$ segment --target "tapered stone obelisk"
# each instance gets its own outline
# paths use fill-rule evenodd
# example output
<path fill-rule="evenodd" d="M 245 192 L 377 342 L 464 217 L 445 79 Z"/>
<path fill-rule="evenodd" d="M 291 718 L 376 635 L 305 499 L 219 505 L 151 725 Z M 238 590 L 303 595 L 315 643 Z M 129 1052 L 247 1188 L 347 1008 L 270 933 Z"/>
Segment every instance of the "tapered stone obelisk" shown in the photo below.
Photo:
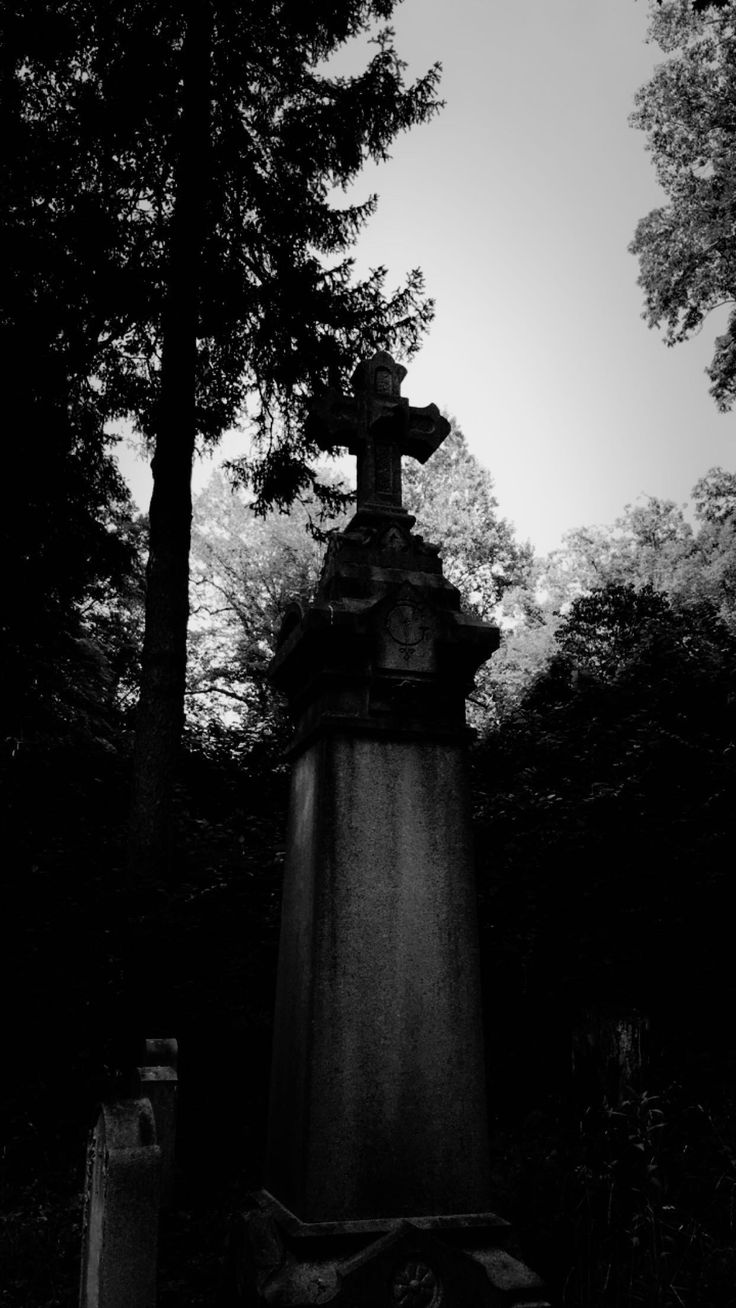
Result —
<path fill-rule="evenodd" d="M 429 458 L 450 430 L 434 405 L 415 409 L 399 392 L 405 369 L 381 352 L 356 369 L 351 397 L 331 393 L 311 411 L 311 435 L 326 449 L 345 444 L 358 458 L 357 511 L 345 531 L 332 537 L 315 603 L 287 612 L 270 676 L 287 693 L 296 725 L 278 976 L 265 1191 L 244 1223 L 246 1281 L 261 1299 L 275 1304 L 384 1302 L 417 1308 L 436 1303 L 541 1303 L 538 1279 L 511 1255 L 508 1225 L 488 1212 L 490 1189 L 474 879 L 466 767 L 465 699 L 478 667 L 498 645 L 498 631 L 461 613 L 458 591 L 444 579 L 437 548 L 411 532 L 414 522 L 401 503 L 401 457 Z"/>

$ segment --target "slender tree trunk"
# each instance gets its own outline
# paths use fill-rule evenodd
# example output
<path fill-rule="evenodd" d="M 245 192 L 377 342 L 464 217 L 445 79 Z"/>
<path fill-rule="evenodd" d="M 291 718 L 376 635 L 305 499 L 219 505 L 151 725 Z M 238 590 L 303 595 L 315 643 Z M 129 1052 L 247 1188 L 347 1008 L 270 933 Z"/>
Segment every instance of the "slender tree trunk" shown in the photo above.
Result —
<path fill-rule="evenodd" d="M 170 859 L 172 791 L 178 762 L 184 716 L 191 510 L 191 478 L 196 430 L 195 386 L 202 252 L 206 206 L 210 120 L 209 66 L 212 35 L 208 0 L 191 0 L 182 51 L 183 96 L 162 347 L 160 407 L 154 452 L 144 639 L 136 735 L 130 825 L 130 865 L 135 884 L 150 885 L 166 881 Z"/>

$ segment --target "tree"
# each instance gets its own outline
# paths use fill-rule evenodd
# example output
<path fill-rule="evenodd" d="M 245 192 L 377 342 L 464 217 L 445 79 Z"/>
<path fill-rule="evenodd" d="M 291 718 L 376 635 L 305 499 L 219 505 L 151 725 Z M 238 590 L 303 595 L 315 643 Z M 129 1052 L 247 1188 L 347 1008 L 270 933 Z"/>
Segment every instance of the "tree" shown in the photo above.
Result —
<path fill-rule="evenodd" d="M 736 474 L 727 472 L 719 467 L 714 467 L 696 483 L 692 493 L 696 516 L 700 522 L 710 524 L 719 524 L 736 521 Z"/>
<path fill-rule="evenodd" d="M 645 132 L 659 182 L 669 201 L 640 220 L 630 250 L 638 256 L 648 324 L 663 328 L 665 342 L 671 346 L 698 332 L 712 310 L 736 302 L 736 242 L 733 237 L 736 199 L 736 0 L 713 6 L 691 5 L 690 0 L 666 0 L 651 5 L 650 36 L 670 58 L 656 67 L 649 83 L 638 91 L 631 124 Z M 736 398 L 736 309 L 732 309 L 725 332 L 716 338 L 713 358 L 707 369 L 713 396 L 720 410 L 729 411 Z"/>
<path fill-rule="evenodd" d="M 696 577 L 697 593 L 700 598 L 709 600 L 732 630 L 736 630 L 736 475 L 714 467 L 694 486 L 693 497 L 699 528 L 696 539 L 698 563 Z"/>
<path fill-rule="evenodd" d="M 390 337 L 412 347 L 429 311 L 421 302 L 418 274 L 391 303 L 383 297 L 381 273 L 354 289 L 349 283 L 349 263 L 325 267 L 318 257 L 344 252 L 374 204 L 336 212 L 327 201 L 327 181 L 348 184 L 367 156 L 382 158 L 394 133 L 430 115 L 437 71 L 406 92 L 388 30 L 379 37 L 379 52 L 362 78 L 334 79 L 317 75 L 317 63 L 391 4 L 353 4 L 337 18 L 302 14 L 285 4 L 274 22 L 268 9 L 255 43 L 252 23 L 200 1 L 183 34 L 181 142 L 175 164 L 159 408 L 156 424 L 147 611 L 131 829 L 136 867 L 145 872 L 162 863 L 166 830 L 163 820 L 183 717 L 191 468 L 196 432 L 217 437 L 248 385 L 260 394 L 256 425 L 270 447 L 260 465 L 248 467 L 262 506 L 274 500 L 285 506 L 311 478 L 298 430 L 307 389 L 347 371 L 359 337 Z M 212 371 L 213 362 L 221 371 L 213 387 L 215 415 L 197 415 L 198 373 Z M 227 277 L 239 279 L 239 297 L 208 303 L 202 291 L 213 275 L 220 295 Z M 198 357 L 197 338 L 206 330 L 211 343 Z M 237 227 L 247 218 L 245 241 Z"/>
<path fill-rule="evenodd" d="M 670 501 L 648 496 L 644 502 L 626 506 L 623 513 L 611 526 L 586 526 L 565 533 L 562 546 L 543 559 L 535 560 L 532 580 L 525 590 L 525 610 L 514 623 L 491 667 L 498 710 L 502 718 L 516 711 L 534 679 L 542 675 L 559 649 L 557 637 L 571 608 L 579 599 L 608 586 L 652 587 L 672 595 L 690 595 L 700 576 L 699 556 L 692 530 L 681 507 Z"/>
<path fill-rule="evenodd" d="M 303 501 L 295 504 L 287 515 L 276 511 L 258 516 L 241 488 L 232 486 L 223 473 L 215 472 L 204 490 L 195 498 L 192 543 L 191 608 L 187 687 L 187 726 L 201 739 L 210 735 L 239 753 L 283 747 L 287 728 L 278 697 L 273 692 L 267 678 L 267 667 L 276 649 L 278 633 L 287 604 L 294 598 L 307 603 L 313 598 L 322 565 L 323 548 L 310 529 L 320 505 Z"/>
<path fill-rule="evenodd" d="M 660 590 L 675 591 L 688 571 L 696 553 L 693 533 L 681 507 L 671 501 L 649 496 L 641 503 L 626 505 L 623 514 L 609 527 L 597 526 L 578 528 L 565 534 L 562 547 L 552 552 L 542 569 L 541 580 L 558 606 L 567 605 L 583 593 L 610 583 L 648 585 Z"/>
<path fill-rule="evenodd" d="M 344 41 L 391 17 L 396 0 L 353 0 L 341 6 L 265 0 L 235 7 L 220 0 L 197 0 L 185 7 L 131 0 L 116 6 L 73 0 L 60 11 L 45 0 L 6 7 L 5 104 L 20 163 L 11 178 L 19 241 L 59 255 L 68 275 L 49 298 L 75 305 L 74 270 L 81 269 L 81 302 L 70 338 L 82 342 L 73 362 L 103 418 L 131 414 L 154 450 L 146 619 L 132 820 L 133 864 L 140 875 L 159 874 L 166 858 L 166 815 L 183 719 L 192 461 L 196 440 L 213 441 L 244 412 L 261 437 L 261 455 L 247 466 L 260 505 L 287 504 L 312 480 L 311 455 L 301 424 L 307 396 L 327 384 L 344 384 L 358 354 L 383 345 L 410 355 L 433 313 L 417 269 L 389 296 L 382 268 L 355 282 L 347 251 L 375 207 L 375 195 L 360 204 L 335 204 L 334 197 L 356 177 L 365 159 L 384 160 L 397 132 L 428 119 L 437 107 L 438 66 L 408 86 L 388 27 L 377 34 L 376 51 L 359 77 L 333 76 L 326 61 Z M 22 290 L 34 323 L 38 297 L 28 276 Z M 26 275 L 34 264 L 30 255 L 21 263 Z"/>
<path fill-rule="evenodd" d="M 254 731 L 274 722 L 273 700 L 265 677 L 284 607 L 292 596 L 308 602 L 315 590 L 324 550 L 309 529 L 320 511 L 319 501 L 296 503 L 288 516 L 271 513 L 264 520 L 255 515 L 253 504 L 228 487 L 222 475 L 215 475 L 196 501 L 192 551 L 192 621 L 188 691 L 188 719 L 204 726 L 208 717 L 221 722 L 226 709 L 238 719 L 240 733 L 252 737 Z M 450 436 L 426 467 L 408 465 L 405 469 L 405 502 L 417 518 L 417 528 L 440 547 L 445 574 L 461 591 L 464 604 L 490 620 L 507 616 L 507 605 L 527 615 L 533 605 L 526 588 L 531 559 L 530 546 L 519 546 L 508 523 L 499 517 L 491 476 L 471 453 L 460 429 L 453 423 Z M 331 483 L 336 494 L 340 488 L 334 477 Z M 326 471 L 321 480 L 330 485 Z"/>
<path fill-rule="evenodd" d="M 404 472 L 404 502 L 417 521 L 417 530 L 440 546 L 445 575 L 459 590 L 464 606 L 486 620 L 499 622 L 507 629 L 535 620 L 536 608 L 530 590 L 533 556 L 530 543 L 519 544 L 508 521 L 500 516 L 492 475 L 471 452 L 464 434 L 453 418 L 450 434 L 426 466 L 408 462 Z M 479 670 L 470 704 L 470 718 L 475 728 L 483 731 L 496 718 L 507 668 L 500 654 Z"/>
<path fill-rule="evenodd" d="M 625 584 L 610 583 L 575 600 L 569 613 L 556 632 L 556 641 L 563 655 L 577 672 L 600 678 L 607 678 L 618 673 L 627 666 L 652 629 L 662 624 L 671 609 L 666 596 L 648 584 L 640 588 L 629 582 Z"/>
<path fill-rule="evenodd" d="M 106 715 L 118 712 L 117 682 L 130 671 L 132 651 L 125 628 L 123 592 L 135 590 L 137 530 L 127 489 L 104 449 L 70 430 L 62 409 L 39 404 L 29 415 L 30 431 L 8 450 L 8 468 L 14 503 L 5 515 L 0 534 L 8 576 L 0 625 L 3 740 L 12 755 L 19 756 L 86 732 L 95 718 L 103 735 Z M 34 424 L 43 410 L 51 426 L 34 440 Z"/>
<path fill-rule="evenodd" d="M 94 688 L 107 701 L 100 679 L 99 645 L 91 629 L 91 609 L 127 585 L 136 555 L 130 497 L 111 455 L 112 438 L 104 432 L 105 415 L 91 379 L 100 355 L 99 336 L 104 324 L 102 299 L 117 214 L 105 212 L 91 190 L 96 165 L 90 153 L 79 146 L 85 120 L 83 96 L 75 107 L 67 97 L 73 46 L 68 18 L 53 7 L 31 3 L 27 6 L 4 5 L 0 14 L 0 130 L 3 140 L 3 168 L 0 180 L 0 234 L 6 269 L 0 301 L 0 355 L 4 363 L 3 410 L 7 434 L 6 475 L 13 494 L 0 530 L 8 581 L 2 615 L 4 737 L 26 749 L 79 721 L 81 689 L 88 686 L 87 712 Z"/>
<path fill-rule="evenodd" d="M 532 558 L 531 546 L 518 544 L 508 521 L 500 517 L 491 474 L 471 452 L 464 434 L 453 418 L 450 434 L 426 466 L 408 461 L 404 471 L 404 500 L 406 508 L 417 517 L 417 530 L 440 545 L 445 575 L 460 591 L 464 604 L 486 619 L 492 618 L 505 594 L 527 580 Z"/>
<path fill-rule="evenodd" d="M 666 596 L 673 609 L 692 611 L 705 600 L 731 630 L 736 622 L 736 476 L 714 467 L 697 483 L 692 492 L 695 529 L 686 518 L 687 506 L 650 496 L 630 506 L 609 526 L 585 526 L 566 533 L 561 547 L 533 564 L 532 579 L 525 592 L 526 611 L 514 622 L 491 666 L 496 706 L 502 718 L 515 711 L 535 678 L 544 673 L 558 649 L 557 637 L 576 602 L 611 589 L 649 589 Z"/>
<path fill-rule="evenodd" d="M 479 841 L 481 899 L 502 951 L 500 966 L 506 979 L 516 974 L 520 1000 L 542 1014 L 542 1024 L 589 1007 L 633 1006 L 656 1018 L 663 1033 L 674 1019 L 673 1004 L 697 1043 L 711 995 L 733 985 L 726 964 L 722 919 L 729 896 L 729 851 L 733 842 L 734 728 L 733 678 L 736 671 L 735 638 L 707 601 L 677 608 L 652 587 L 611 584 L 575 600 L 556 634 L 557 654 L 497 730 L 475 753 L 476 787 L 482 825 Z"/>

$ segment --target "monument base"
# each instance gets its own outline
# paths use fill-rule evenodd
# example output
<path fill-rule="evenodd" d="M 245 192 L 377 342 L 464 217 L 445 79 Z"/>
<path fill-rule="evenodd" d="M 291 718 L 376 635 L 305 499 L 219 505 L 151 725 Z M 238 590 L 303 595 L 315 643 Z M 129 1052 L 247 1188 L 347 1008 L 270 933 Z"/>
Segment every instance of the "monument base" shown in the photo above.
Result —
<path fill-rule="evenodd" d="M 258 1305 L 281 1308 L 328 1304 L 341 1308 L 473 1308 L 550 1308 L 540 1279 L 515 1256 L 515 1243 L 510 1225 L 492 1213 L 466 1215 L 313 1223 L 303 1223 L 265 1190 L 253 1195 L 250 1208 L 234 1219 L 228 1263 L 226 1303 L 229 1308 L 254 1308 Z"/>

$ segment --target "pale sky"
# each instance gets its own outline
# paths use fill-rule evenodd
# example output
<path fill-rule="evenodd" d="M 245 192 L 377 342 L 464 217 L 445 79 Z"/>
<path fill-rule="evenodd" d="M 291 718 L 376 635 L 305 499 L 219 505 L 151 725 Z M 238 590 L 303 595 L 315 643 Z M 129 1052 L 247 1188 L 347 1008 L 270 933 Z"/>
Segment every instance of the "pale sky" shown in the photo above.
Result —
<path fill-rule="evenodd" d="M 563 531 L 582 525 L 609 523 L 642 494 L 686 501 L 696 480 L 715 464 L 736 472 L 736 416 L 717 413 L 703 371 L 723 322 L 709 320 L 699 338 L 669 350 L 643 320 L 637 261 L 627 251 L 637 220 L 662 201 L 641 133 L 627 125 L 635 93 L 663 54 L 644 42 L 648 6 L 642 0 L 414 0 L 403 0 L 394 16 L 397 50 L 417 76 L 438 58 L 443 64 L 441 92 L 447 106 L 429 123 L 397 139 L 390 163 L 368 169 L 354 190 L 355 199 L 377 190 L 380 204 L 357 248 L 358 272 L 385 263 L 393 286 L 410 267 L 421 266 L 438 309 L 428 339 L 410 367 L 403 389 L 413 404 L 436 403 L 459 421 L 473 451 L 493 475 L 501 514 L 542 553 L 558 545 Z M 151 483 L 146 465 L 128 454 L 121 459 L 141 506 L 146 508 Z M 208 458 L 195 472 L 195 488 L 202 487 L 214 465 Z M 221 447 L 231 457 L 241 451 L 237 436 Z M 360 67 L 360 52 L 348 51 L 346 70 Z"/>

